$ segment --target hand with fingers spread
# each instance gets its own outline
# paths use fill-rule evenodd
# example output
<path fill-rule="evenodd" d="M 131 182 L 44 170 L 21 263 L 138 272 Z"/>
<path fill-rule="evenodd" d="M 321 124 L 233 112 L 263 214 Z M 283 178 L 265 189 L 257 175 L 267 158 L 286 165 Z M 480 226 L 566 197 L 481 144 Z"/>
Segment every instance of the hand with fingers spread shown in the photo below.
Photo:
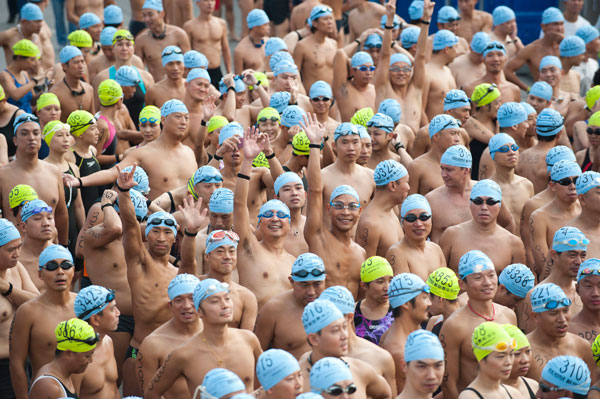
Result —
<path fill-rule="evenodd" d="M 235 75 L 231 73 L 230 73 L 228 74 L 227 74 L 223 77 L 223 81 L 226 87 L 234 87 L 234 79 Z"/>
<path fill-rule="evenodd" d="M 387 18 L 388 21 L 392 21 L 396 11 L 396 0 L 388 0 L 385 4 Z"/>
<path fill-rule="evenodd" d="M 261 152 L 261 148 L 257 142 L 259 137 L 259 133 L 258 129 L 253 126 L 249 127 L 245 134 L 244 133 L 243 147 L 242 147 L 245 160 L 252 160 Z"/>
<path fill-rule="evenodd" d="M 273 152 L 269 138 L 268 134 L 264 133 L 260 133 L 257 139 L 257 143 L 265 155 L 269 154 Z"/>
<path fill-rule="evenodd" d="M 242 78 L 243 82 L 247 85 L 253 86 L 257 84 L 258 81 L 255 76 L 255 71 L 251 69 L 247 69 L 242 72 Z"/>
<path fill-rule="evenodd" d="M 127 191 L 132 188 L 136 186 L 138 183 L 134 181 L 133 177 L 138 164 L 134 162 L 133 166 L 129 172 L 126 172 L 122 170 L 119 164 L 115 165 L 119 174 L 117 181 L 117 188 L 122 191 Z"/>
<path fill-rule="evenodd" d="M 214 95 L 210 95 L 206 100 L 205 99 L 202 106 L 203 110 L 203 120 L 207 122 L 211 119 L 214 114 L 216 107 L 215 103 L 216 99 Z"/>
<path fill-rule="evenodd" d="M 309 139 L 311 144 L 321 144 L 321 141 L 325 134 L 326 130 L 324 125 L 319 122 L 316 115 L 312 113 L 307 113 L 303 118 L 304 120 L 300 122 L 300 126 L 304 131 Z"/>
<path fill-rule="evenodd" d="M 183 199 L 183 206 L 179 204 L 178 209 L 183 217 L 185 229 L 188 233 L 194 234 L 204 227 L 208 225 L 208 219 L 207 215 L 208 209 L 201 210 L 202 208 L 202 198 L 195 202 L 192 196 L 190 195 Z"/>
<path fill-rule="evenodd" d="M 224 157 L 226 154 L 235 152 L 240 148 L 241 144 L 241 137 L 235 135 L 226 139 L 217 150 L 216 153 L 217 156 Z"/>

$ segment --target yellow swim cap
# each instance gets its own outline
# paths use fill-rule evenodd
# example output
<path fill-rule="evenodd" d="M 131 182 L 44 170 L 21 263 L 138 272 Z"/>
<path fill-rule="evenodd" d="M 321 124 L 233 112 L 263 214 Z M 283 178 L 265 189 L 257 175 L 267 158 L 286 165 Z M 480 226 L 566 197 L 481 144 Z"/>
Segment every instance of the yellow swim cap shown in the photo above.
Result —
<path fill-rule="evenodd" d="M 600 333 L 595 339 L 591 347 L 594 359 L 596 363 L 596 364 L 600 366 Z"/>
<path fill-rule="evenodd" d="M 264 167 L 268 168 L 270 167 L 267 158 L 266 160 L 265 154 L 261 151 L 254 159 L 252 163 L 253 168 L 254 167 Z"/>
<path fill-rule="evenodd" d="M 31 186 L 23 184 L 19 184 L 12 189 L 9 193 L 9 205 L 11 209 L 13 209 L 21 205 L 23 202 L 38 199 L 38 196 L 36 192 Z"/>
<path fill-rule="evenodd" d="M 261 110 L 257 116 L 257 122 L 260 122 L 262 118 L 271 119 L 275 118 L 278 121 L 282 120 L 281 119 L 279 112 L 274 108 L 270 107 L 266 107 Z"/>
<path fill-rule="evenodd" d="M 586 105 L 589 110 L 592 110 L 595 104 L 600 98 L 600 85 L 596 85 L 588 90 L 586 93 L 585 98 Z"/>
<path fill-rule="evenodd" d="M 71 113 L 67 119 L 67 124 L 69 124 L 71 129 L 70 132 L 74 137 L 78 137 L 82 135 L 88 128 L 91 125 L 96 121 L 95 117 L 87 111 L 83 110 L 76 110 Z"/>
<path fill-rule="evenodd" d="M 146 105 L 141 111 L 139 115 L 139 123 L 145 123 L 149 122 L 152 123 L 160 123 L 161 119 L 161 113 L 159 108 L 155 106 L 151 105 Z"/>
<path fill-rule="evenodd" d="M 589 119 L 588 122 L 588 126 L 600 126 L 600 111 L 596 111 Z"/>
<path fill-rule="evenodd" d="M 503 324 L 502 326 L 506 332 L 510 335 L 510 337 L 514 339 L 516 343 L 516 347 L 513 349 L 516 351 L 526 347 L 529 347 L 530 345 L 526 335 L 516 326 L 511 324 Z"/>
<path fill-rule="evenodd" d="M 304 155 L 308 156 L 310 153 L 310 149 L 309 147 L 310 141 L 304 131 L 300 131 L 299 133 L 295 134 L 292 140 L 292 147 L 294 155 Z"/>
<path fill-rule="evenodd" d="M 115 80 L 111 79 L 107 79 L 102 81 L 98 87 L 98 94 L 100 102 L 102 106 L 110 106 L 116 104 L 123 96 L 123 92 L 121 86 Z"/>
<path fill-rule="evenodd" d="M 128 30 L 124 29 L 121 29 L 116 31 L 113 35 L 113 37 L 112 41 L 113 45 L 118 41 L 123 40 L 128 40 L 132 42 L 130 43 L 134 43 L 134 36 Z"/>
<path fill-rule="evenodd" d="M 55 334 L 57 342 L 57 349 L 63 351 L 70 351 L 79 353 L 88 352 L 95 348 L 99 338 L 98 334 L 94 330 L 86 321 L 77 318 L 73 318 L 58 324 L 55 330 Z"/>
<path fill-rule="evenodd" d="M 516 342 L 500 324 L 493 322 L 484 322 L 475 329 L 472 335 L 472 345 L 474 354 L 477 360 L 480 361 L 493 352 L 504 352 L 512 350 L 517 346 Z"/>
<path fill-rule="evenodd" d="M 43 133 L 44 140 L 49 147 L 55 133 L 63 129 L 70 133 L 70 127 L 68 124 L 64 124 L 59 120 L 49 122 L 44 126 Z"/>
<path fill-rule="evenodd" d="M 379 256 L 373 256 L 368 258 L 362 263 L 360 271 L 360 277 L 362 282 L 368 283 L 378 279 L 382 277 L 389 276 L 393 277 L 394 273 L 392 268 L 388 261 L 384 258 Z"/>
<path fill-rule="evenodd" d="M 31 41 L 27 39 L 22 39 L 14 44 L 12 48 L 13 54 L 26 57 L 35 57 L 39 59 L 41 55 L 40 51 L 37 45 Z"/>
<path fill-rule="evenodd" d="M 269 81 L 266 74 L 262 72 L 254 72 L 254 76 L 260 84 L 262 86 L 268 88 L 269 86 Z M 254 86 L 249 84 L 248 89 L 253 91 L 254 87 Z"/>
<path fill-rule="evenodd" d="M 87 48 L 93 46 L 93 40 L 91 36 L 87 31 L 81 30 L 77 30 L 70 33 L 67 38 L 69 41 L 70 45 L 80 48 Z"/>
<path fill-rule="evenodd" d="M 0 101 L 4 100 L 6 98 L 5 93 L 5 92 L 2 86 L 0 84 Z"/>
<path fill-rule="evenodd" d="M 57 96 L 53 93 L 43 93 L 38 99 L 36 105 L 37 111 L 39 111 L 47 106 L 52 105 L 56 105 L 60 107 L 61 105 L 59 100 Z"/>
<path fill-rule="evenodd" d="M 219 115 L 211 117 L 207 125 L 207 132 L 210 133 L 228 124 L 230 122 L 225 117 Z"/>
<path fill-rule="evenodd" d="M 499 89 L 497 88 L 495 84 L 484 83 L 475 87 L 471 97 L 471 101 L 478 107 L 482 107 L 491 103 L 495 100 L 500 97 L 501 94 Z"/>
<path fill-rule="evenodd" d="M 440 267 L 430 274 L 426 282 L 430 289 L 431 293 L 439 297 L 450 300 L 456 300 L 460 290 L 458 278 L 453 270 L 446 267 Z"/>
<path fill-rule="evenodd" d="M 351 123 L 364 126 L 366 129 L 368 121 L 373 117 L 375 113 L 372 108 L 368 107 L 360 109 L 359 110 L 355 112 L 350 121 Z"/>

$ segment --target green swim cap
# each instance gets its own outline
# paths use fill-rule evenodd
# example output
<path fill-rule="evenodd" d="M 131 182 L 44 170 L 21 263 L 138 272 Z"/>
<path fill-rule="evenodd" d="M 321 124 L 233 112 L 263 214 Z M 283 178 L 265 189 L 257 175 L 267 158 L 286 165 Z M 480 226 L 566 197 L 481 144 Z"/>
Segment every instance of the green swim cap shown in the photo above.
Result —
<path fill-rule="evenodd" d="M 257 116 L 257 122 L 258 122 L 263 118 L 269 119 L 276 118 L 279 122 L 281 119 L 279 112 L 274 108 L 270 107 L 266 107 L 261 110 Z"/>
<path fill-rule="evenodd" d="M 223 127 L 229 123 L 229 121 L 225 117 L 220 115 L 216 115 L 216 116 L 211 117 L 207 125 L 207 132 L 210 133 L 218 129 Z"/>
<path fill-rule="evenodd" d="M 159 108 L 155 106 L 151 105 L 146 105 L 141 111 L 139 115 L 139 122 L 142 123 L 150 122 L 151 123 L 160 123 L 161 119 L 161 113 Z M 141 120 L 144 119 L 144 121 Z"/>
<path fill-rule="evenodd" d="M 600 85 L 596 85 L 588 90 L 586 93 L 585 98 L 586 105 L 589 110 L 591 110 L 594 106 L 596 102 L 600 99 Z"/>
<path fill-rule="evenodd" d="M 523 348 L 531 346 L 529 342 L 526 335 L 516 326 L 511 324 L 503 324 L 502 326 L 506 332 L 510 335 L 510 337 L 514 339 L 516 343 L 514 350 L 517 351 Z"/>
<path fill-rule="evenodd" d="M 600 111 L 596 111 L 589 119 L 588 122 L 588 126 L 600 126 Z"/>
<path fill-rule="evenodd" d="M 487 83 L 483 83 L 475 87 L 471 97 L 471 101 L 478 107 L 482 107 L 491 103 L 495 100 L 500 97 L 501 94 L 499 89 L 494 85 L 492 89 L 492 84 Z"/>
<path fill-rule="evenodd" d="M 63 129 L 70 133 L 70 127 L 68 124 L 64 124 L 59 120 L 55 120 L 49 122 L 44 126 L 43 133 L 44 140 L 49 147 L 55 133 Z"/>
<path fill-rule="evenodd" d="M 378 279 L 382 277 L 388 276 L 393 277 L 394 273 L 392 268 L 388 261 L 384 258 L 379 256 L 371 256 L 364 261 L 361 266 L 360 271 L 360 278 L 362 282 L 368 283 Z"/>
<path fill-rule="evenodd" d="M 82 135 L 88 128 L 91 125 L 96 121 L 95 117 L 87 111 L 83 110 L 76 110 L 71 113 L 67 119 L 67 124 L 69 124 L 71 129 L 70 132 L 74 137 L 78 137 Z"/>
<path fill-rule="evenodd" d="M 355 112 L 350 121 L 351 123 L 364 126 L 366 129 L 368 121 L 375 115 L 375 113 L 372 108 L 368 107 L 360 109 L 359 110 Z"/>
<path fill-rule="evenodd" d="M 77 30 L 70 33 L 67 38 L 69 41 L 70 45 L 80 48 L 87 48 L 93 46 L 93 40 L 91 36 L 87 31 L 81 30 Z"/>
<path fill-rule="evenodd" d="M 96 343 L 99 341 L 99 337 L 92 327 L 85 321 L 77 318 L 72 318 L 72 319 L 59 323 L 55 330 L 55 334 L 57 342 L 57 349 L 63 351 L 69 351 L 81 353 L 90 351 L 96 347 Z"/>
<path fill-rule="evenodd" d="M 36 192 L 31 186 L 23 184 L 19 184 L 14 187 L 9 193 L 9 205 L 11 209 L 13 209 L 19 206 L 24 202 L 33 200 L 39 198 Z"/>
<path fill-rule="evenodd" d="M 6 98 L 5 93 L 5 92 L 2 86 L 0 84 L 0 101 L 4 100 Z"/>
<path fill-rule="evenodd" d="M 292 140 L 292 147 L 294 155 L 304 155 L 308 156 L 310 153 L 310 149 L 309 147 L 310 141 L 304 131 L 300 131 L 299 133 L 295 134 Z"/>
<path fill-rule="evenodd" d="M 265 154 L 261 151 L 254 159 L 252 163 L 253 168 L 254 167 L 263 167 L 270 168 L 269 163 L 265 156 Z"/>
<path fill-rule="evenodd" d="M 36 104 L 37 111 L 39 111 L 47 106 L 52 105 L 56 105 L 60 107 L 61 105 L 59 100 L 57 96 L 53 93 L 43 93 L 38 99 L 36 103 Z"/>
<path fill-rule="evenodd" d="M 254 76 L 260 84 L 262 86 L 266 88 L 270 87 L 269 86 L 269 82 L 268 78 L 266 74 L 262 72 L 254 72 Z M 253 91 L 254 87 L 254 86 L 249 84 L 248 89 Z"/>
<path fill-rule="evenodd" d="M 430 292 L 439 297 L 450 300 L 456 300 L 460 290 L 458 278 L 453 270 L 446 267 L 440 267 L 430 274 L 426 282 L 430 289 Z"/>
<path fill-rule="evenodd" d="M 113 35 L 112 41 L 113 45 L 118 41 L 123 40 L 128 40 L 132 42 L 130 43 L 134 43 L 134 37 L 131 33 L 131 32 L 125 29 L 121 29 L 116 31 Z"/>
<path fill-rule="evenodd" d="M 38 46 L 30 40 L 26 39 L 22 39 L 15 43 L 12 48 L 13 54 L 26 57 L 35 57 L 38 59 L 42 56 Z"/>
<path fill-rule="evenodd" d="M 123 96 L 123 92 L 121 86 L 115 80 L 111 79 L 107 79 L 102 81 L 98 87 L 98 94 L 100 102 L 102 106 L 110 106 L 116 104 Z"/>
<path fill-rule="evenodd" d="M 506 352 L 512 350 L 516 347 L 516 342 L 506 331 L 500 324 L 493 322 L 483 322 L 475 329 L 472 335 L 472 346 L 474 354 L 478 362 L 480 361 L 493 352 Z"/>
<path fill-rule="evenodd" d="M 591 347 L 594 359 L 597 365 L 600 366 L 600 333 L 595 339 Z"/>

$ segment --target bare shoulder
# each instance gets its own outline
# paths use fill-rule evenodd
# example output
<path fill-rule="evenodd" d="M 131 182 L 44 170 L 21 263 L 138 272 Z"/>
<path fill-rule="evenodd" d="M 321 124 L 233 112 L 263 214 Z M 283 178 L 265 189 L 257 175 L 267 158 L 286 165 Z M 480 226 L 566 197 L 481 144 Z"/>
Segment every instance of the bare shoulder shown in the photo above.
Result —
<path fill-rule="evenodd" d="M 254 294 L 254 293 L 247 288 L 237 283 L 233 282 L 233 287 L 237 290 L 241 297 L 242 295 L 246 300 L 251 300 L 256 298 Z"/>
<path fill-rule="evenodd" d="M 259 341 L 257 337 L 252 331 L 244 329 L 240 329 L 230 328 L 230 332 L 232 332 L 232 338 L 233 336 L 235 340 L 242 340 L 249 344 L 256 345 L 260 346 Z"/>
<path fill-rule="evenodd" d="M 40 167 L 53 173 L 59 173 L 59 170 L 57 166 L 52 164 L 48 162 L 43 160 L 39 160 L 39 167 Z"/>

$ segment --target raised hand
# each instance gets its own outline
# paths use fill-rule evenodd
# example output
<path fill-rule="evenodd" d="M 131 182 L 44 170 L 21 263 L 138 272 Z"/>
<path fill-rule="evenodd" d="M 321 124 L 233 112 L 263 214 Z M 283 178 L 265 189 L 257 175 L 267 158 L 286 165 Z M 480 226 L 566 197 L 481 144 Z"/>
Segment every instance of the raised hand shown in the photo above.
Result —
<path fill-rule="evenodd" d="M 424 3 L 423 14 L 422 19 L 425 20 L 431 20 L 431 16 L 433 15 L 435 3 L 429 0 L 425 0 Z"/>
<path fill-rule="evenodd" d="M 312 113 L 308 113 L 303 117 L 303 121 L 300 122 L 300 126 L 304 131 L 309 139 L 311 144 L 320 144 L 322 139 L 324 136 L 326 131 L 325 126 L 318 121 L 316 115 Z"/>
<path fill-rule="evenodd" d="M 215 153 L 219 156 L 223 157 L 226 154 L 231 152 L 232 153 L 236 151 L 240 148 L 242 140 L 239 136 L 235 135 L 225 140 L 219 147 Z"/>
<path fill-rule="evenodd" d="M 243 148 L 242 146 L 244 156 L 246 160 L 253 160 L 261 151 L 261 147 L 257 144 L 259 133 L 258 129 L 253 126 L 248 128 L 244 135 L 243 144 Z"/>
<path fill-rule="evenodd" d="M 291 127 L 288 129 L 288 140 L 292 140 L 295 135 L 300 132 L 301 129 L 300 126 L 296 125 Z"/>
<path fill-rule="evenodd" d="M 393 21 L 393 17 L 396 11 L 396 1 L 394 0 L 388 0 L 385 5 L 386 10 L 386 14 L 388 18 L 388 26 L 389 24 L 390 26 Z M 392 19 L 389 18 L 391 17 Z"/>
<path fill-rule="evenodd" d="M 185 228 L 188 232 L 193 234 L 199 231 L 203 227 L 208 225 L 207 208 L 201 211 L 202 205 L 202 201 L 201 197 L 196 203 L 192 196 L 188 195 L 187 197 L 183 199 L 183 206 L 179 205 L 178 209 L 182 215 L 184 220 L 184 224 Z"/>
<path fill-rule="evenodd" d="M 266 154 L 272 152 L 271 144 L 267 133 L 261 133 L 258 135 L 257 142 L 258 146 L 262 149 L 260 150 Z"/>
<path fill-rule="evenodd" d="M 214 95 L 210 95 L 203 103 L 203 120 L 207 122 L 210 120 L 210 119 L 214 114 L 216 107 L 215 103 L 216 99 Z"/>
<path fill-rule="evenodd" d="M 247 85 L 251 85 L 252 86 L 256 85 L 258 81 L 254 75 L 255 71 L 251 69 L 246 69 L 241 74 L 243 82 Z"/>
<path fill-rule="evenodd" d="M 104 191 L 101 198 L 101 205 L 110 204 L 114 204 L 116 201 L 118 197 L 118 193 L 112 190 L 105 190 Z"/>
<path fill-rule="evenodd" d="M 118 188 L 125 190 L 131 189 L 137 185 L 133 178 L 135 171 L 137 167 L 137 163 L 134 163 L 132 169 L 128 172 L 122 171 L 122 170 L 119 164 L 115 165 L 119 173 L 117 180 L 117 184 Z"/>

